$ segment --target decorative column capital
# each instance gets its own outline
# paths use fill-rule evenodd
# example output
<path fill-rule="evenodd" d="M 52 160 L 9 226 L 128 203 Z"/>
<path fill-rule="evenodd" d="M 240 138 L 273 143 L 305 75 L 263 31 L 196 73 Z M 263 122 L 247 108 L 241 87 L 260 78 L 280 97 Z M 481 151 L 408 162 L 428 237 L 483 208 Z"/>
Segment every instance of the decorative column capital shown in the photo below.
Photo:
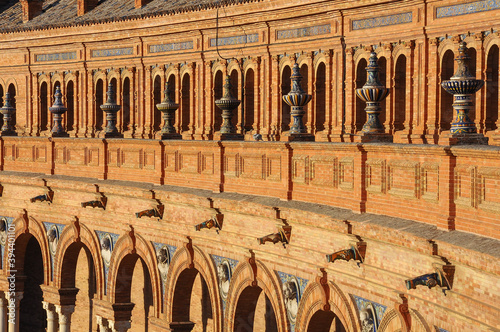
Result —
<path fill-rule="evenodd" d="M 124 332 L 128 331 L 131 327 L 131 321 L 118 321 L 116 322 L 112 321 L 108 321 L 109 326 L 112 332 Z"/>
<path fill-rule="evenodd" d="M 71 319 L 71 315 L 74 311 L 76 306 L 72 305 L 55 305 L 55 309 L 59 317 L 59 323 L 62 324 L 67 324 L 69 323 Z"/>

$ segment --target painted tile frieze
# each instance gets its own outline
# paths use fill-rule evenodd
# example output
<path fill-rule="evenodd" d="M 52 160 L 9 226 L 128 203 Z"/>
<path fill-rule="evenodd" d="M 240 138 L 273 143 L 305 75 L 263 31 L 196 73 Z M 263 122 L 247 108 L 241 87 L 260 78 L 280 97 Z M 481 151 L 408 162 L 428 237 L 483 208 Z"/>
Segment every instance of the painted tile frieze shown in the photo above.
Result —
<path fill-rule="evenodd" d="M 470 14 L 487 11 L 493 10 L 500 9 L 500 0 L 483 0 L 479 1 L 476 1 L 448 6 L 436 7 L 436 18 L 441 18 L 457 16 Z"/>
<path fill-rule="evenodd" d="M 283 297 L 285 302 L 285 306 L 287 313 L 288 320 L 289 320 L 292 332 L 295 331 L 296 318 L 299 306 L 300 300 L 308 282 L 308 280 L 297 277 L 293 275 L 278 271 L 276 271 L 282 285 Z"/>
<path fill-rule="evenodd" d="M 98 50 L 93 50 L 92 53 L 92 57 L 94 58 L 101 57 L 120 56 L 131 55 L 133 54 L 133 50 L 132 46 L 127 48 L 106 49 Z"/>
<path fill-rule="evenodd" d="M 281 39 L 300 38 L 319 35 L 329 34 L 331 31 L 331 27 L 330 23 L 325 25 L 314 26 L 308 27 L 300 28 L 284 30 L 278 30 L 276 33 L 276 39 Z"/>
<path fill-rule="evenodd" d="M 403 13 L 392 15 L 377 17 L 370 18 L 352 21 L 352 30 L 357 30 L 374 28 L 387 26 L 408 23 L 412 23 L 412 12 Z"/>
<path fill-rule="evenodd" d="M 37 62 L 59 61 L 66 60 L 73 60 L 77 58 L 76 53 L 77 52 L 66 52 L 64 53 L 58 53 L 44 54 L 40 54 L 36 55 L 35 60 Z"/>
<path fill-rule="evenodd" d="M 359 316 L 361 323 L 361 332 L 376 332 L 382 320 L 384 315 L 387 308 L 386 306 L 377 303 L 357 296 L 351 294 L 358 309 Z"/>
<path fill-rule="evenodd" d="M 150 45 L 149 48 L 149 53 L 158 53 L 184 50 L 193 49 L 193 41 L 187 41 L 183 42 L 173 43 L 164 44 Z"/>
<path fill-rule="evenodd" d="M 216 266 L 217 270 L 217 275 L 219 286 L 219 290 L 220 294 L 223 304 L 223 308 L 225 311 L 230 282 L 234 271 L 239 261 L 228 258 L 214 255 L 211 256 Z"/>
<path fill-rule="evenodd" d="M 259 41 L 259 39 L 258 34 L 250 34 L 248 35 L 243 35 L 227 37 L 222 37 L 217 39 L 215 38 L 211 38 L 210 41 L 210 45 L 211 47 L 220 46 L 233 45 L 242 44 L 255 43 Z"/>

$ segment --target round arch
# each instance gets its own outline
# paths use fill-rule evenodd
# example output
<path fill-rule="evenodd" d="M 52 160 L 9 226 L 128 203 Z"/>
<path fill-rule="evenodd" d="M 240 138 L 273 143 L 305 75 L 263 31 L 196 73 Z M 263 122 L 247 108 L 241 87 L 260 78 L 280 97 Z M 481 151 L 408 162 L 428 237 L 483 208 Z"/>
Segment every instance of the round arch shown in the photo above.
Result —
<path fill-rule="evenodd" d="M 219 297 L 219 292 L 215 266 L 213 261 L 198 247 L 188 243 L 185 247 L 178 249 L 172 258 L 167 277 L 167 281 L 165 289 L 165 297 L 164 301 L 165 309 L 165 314 L 167 321 L 172 322 L 174 311 L 174 297 L 177 284 L 180 275 L 187 270 L 196 269 L 206 283 L 211 306 L 214 325 L 214 331 L 222 331 L 222 303 Z"/>
<path fill-rule="evenodd" d="M 108 275 L 108 281 L 107 286 L 110 303 L 116 303 L 118 292 L 116 291 L 117 283 L 116 281 L 120 274 L 120 267 L 122 262 L 128 255 L 135 254 L 142 260 L 147 268 L 151 281 L 153 300 L 154 317 L 159 317 L 161 300 L 161 287 L 159 283 L 160 277 L 158 273 L 158 269 L 156 263 L 156 254 L 152 244 L 147 242 L 140 236 L 130 231 L 129 233 L 120 237 L 115 244 L 110 260 Z M 130 288 L 126 291 L 130 292 Z"/>
<path fill-rule="evenodd" d="M 330 281 L 327 286 L 327 291 L 319 282 L 310 283 L 307 287 L 301 299 L 296 321 L 296 331 L 307 331 L 312 318 L 318 311 L 332 312 L 339 320 L 347 332 L 354 332 L 358 331 L 355 319 L 354 312 L 352 308 L 352 304 L 336 284 Z"/>
<path fill-rule="evenodd" d="M 66 271 L 71 267 L 67 263 L 66 256 L 70 247 L 75 244 L 80 244 L 87 249 L 87 255 L 89 253 L 94 264 L 96 283 L 96 292 L 99 299 L 101 299 L 103 295 L 104 275 L 104 270 L 102 269 L 101 258 L 99 254 L 100 250 L 99 242 L 96 235 L 85 226 L 78 222 L 73 222 L 72 224 L 66 227 L 61 234 L 57 251 L 54 260 L 54 285 L 56 288 L 60 288 L 64 287 L 62 277 L 60 277 L 75 273 Z"/>
<path fill-rule="evenodd" d="M 283 332 L 288 331 L 288 323 L 284 301 L 279 280 L 275 273 L 273 273 L 261 262 L 255 259 L 255 264 L 243 261 L 238 264 L 233 273 L 227 297 L 227 303 L 230 304 L 226 307 L 225 318 L 225 332 L 233 332 L 235 325 L 235 317 L 238 301 L 243 292 L 249 287 L 260 287 L 269 299 L 271 303 L 275 316 L 278 329 L 278 332 Z"/>

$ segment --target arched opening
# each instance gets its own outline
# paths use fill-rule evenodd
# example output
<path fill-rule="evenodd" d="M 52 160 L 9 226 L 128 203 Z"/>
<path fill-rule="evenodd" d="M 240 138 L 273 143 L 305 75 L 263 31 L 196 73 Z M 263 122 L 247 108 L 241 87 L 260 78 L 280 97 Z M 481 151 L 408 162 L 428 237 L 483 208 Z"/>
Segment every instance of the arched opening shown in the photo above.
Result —
<path fill-rule="evenodd" d="M 156 105 L 162 102 L 161 95 L 162 90 L 161 83 L 161 78 L 158 74 L 154 79 L 153 92 L 153 131 L 157 133 L 160 129 L 161 121 L 161 112 L 157 109 Z"/>
<path fill-rule="evenodd" d="M 67 110 L 65 118 L 66 126 L 66 131 L 69 132 L 74 130 L 74 85 L 73 81 L 69 81 L 67 85 L 66 92 L 66 104 Z"/>
<path fill-rule="evenodd" d="M 234 332 L 245 331 L 273 332 L 278 330 L 276 316 L 270 300 L 260 287 L 249 287 L 251 286 L 245 288 L 239 297 L 236 308 L 234 320 Z"/>
<path fill-rule="evenodd" d="M 238 72 L 236 70 L 232 70 L 230 76 L 230 82 L 232 87 L 231 92 L 232 96 L 236 99 L 241 100 L 239 94 L 238 76 Z M 239 132 L 240 128 L 237 127 L 240 118 L 241 106 L 241 102 L 240 104 L 237 108 L 232 111 L 232 120 L 231 122 L 234 127 Z"/>
<path fill-rule="evenodd" d="M 406 119 L 406 56 L 400 55 L 396 61 L 395 72 L 394 99 L 394 131 L 403 130 Z"/>
<path fill-rule="evenodd" d="M 447 92 L 441 87 L 441 98 L 440 113 L 441 113 L 440 120 L 440 127 L 442 131 L 450 130 L 451 126 L 454 116 L 454 112 L 452 107 L 453 101 L 453 96 Z M 454 56 L 453 51 L 447 50 L 442 58 L 441 67 L 441 73 L 440 77 L 442 82 L 449 79 L 453 76 L 454 72 Z"/>
<path fill-rule="evenodd" d="M 44 284 L 44 269 L 41 248 L 37 240 L 32 235 L 22 235 L 17 239 L 15 244 L 16 250 L 16 265 L 18 273 L 25 276 L 23 292 L 23 297 L 20 303 L 20 315 L 19 319 L 20 325 L 20 331 L 44 331 L 46 327 L 46 313 L 42 306 L 43 296 L 43 292 L 40 286 Z M 19 254 L 25 245 L 24 255 Z"/>
<path fill-rule="evenodd" d="M 291 74 L 291 69 L 289 66 L 285 66 L 282 71 L 281 80 L 281 95 L 280 97 L 282 106 L 281 111 L 281 128 L 282 132 L 288 131 L 290 130 L 291 114 L 290 115 L 291 110 L 290 106 L 284 102 L 281 96 L 285 95 L 289 93 L 291 89 L 291 82 L 290 78 Z"/>
<path fill-rule="evenodd" d="M 190 107 L 191 109 L 190 100 L 190 75 L 187 73 L 183 75 L 181 86 L 181 108 L 180 112 L 181 116 L 181 131 L 189 131 L 190 115 Z"/>
<path fill-rule="evenodd" d="M 96 277 L 94 264 L 90 250 L 80 242 L 69 245 L 64 255 L 61 275 L 64 276 L 61 280 L 61 288 L 77 288 L 79 290 L 76 296 L 75 309 L 72 318 L 71 329 L 77 331 L 94 331 L 96 326 L 93 311 L 93 299 L 96 292 Z"/>
<path fill-rule="evenodd" d="M 153 304 L 153 294 L 150 274 L 146 264 L 137 254 L 128 254 L 121 261 L 118 269 L 117 278 L 115 282 L 115 303 L 134 303 L 131 319 L 132 325 L 129 331 L 149 331 L 149 313 Z"/>
<path fill-rule="evenodd" d="M 16 89 L 14 85 L 15 84 L 10 84 L 8 88 L 8 91 L 10 95 L 11 101 L 11 106 L 16 109 L 16 112 L 12 114 L 11 123 L 11 124 L 15 131 L 16 121 L 16 116 L 18 109 L 17 111 L 16 94 Z"/>
<path fill-rule="evenodd" d="M 312 316 L 307 328 L 307 332 L 346 332 L 345 328 L 340 321 L 333 312 L 329 311 L 325 311 L 319 310 Z"/>
<path fill-rule="evenodd" d="M 126 132 L 130 130 L 130 80 L 128 77 L 124 79 L 122 91 L 123 91 L 123 102 L 122 111 L 123 109 L 122 118 L 122 132 Z"/>
<path fill-rule="evenodd" d="M 216 72 L 214 82 L 214 101 L 215 101 L 221 98 L 223 94 L 223 74 L 220 70 Z M 213 105 L 214 109 L 214 117 L 213 121 L 214 125 L 214 132 L 219 131 L 221 127 L 222 123 L 222 110 L 215 105 Z"/>
<path fill-rule="evenodd" d="M 103 112 L 100 107 L 100 106 L 104 104 L 104 92 L 103 81 L 102 79 L 98 79 L 96 83 L 95 94 L 95 131 L 102 131 L 103 127 Z"/>
<path fill-rule="evenodd" d="M 250 68 L 246 71 L 244 94 L 245 94 L 244 103 L 244 110 L 245 114 L 244 119 L 244 131 L 250 131 L 254 129 L 255 106 L 254 85 L 254 70 Z"/>
<path fill-rule="evenodd" d="M 493 45 L 488 52 L 486 68 L 486 102 L 485 127 L 486 131 L 489 131 L 497 129 L 496 123 L 499 118 L 499 110 L 498 106 L 499 98 L 499 78 L 498 80 L 499 72 L 499 48 L 497 45 Z"/>
<path fill-rule="evenodd" d="M 364 110 L 366 105 L 360 98 L 356 97 L 355 100 L 355 123 L 354 125 L 356 133 L 361 130 L 364 124 L 366 119 L 366 115 Z M 366 82 L 367 78 L 367 71 L 366 73 L 367 62 L 364 58 L 359 61 L 357 65 L 356 72 L 355 89 L 362 88 Z M 382 118 L 381 121 L 382 123 Z"/>
<path fill-rule="evenodd" d="M 48 86 L 46 82 L 42 82 L 40 89 L 40 131 L 47 131 L 48 129 L 48 97 Z"/>
<path fill-rule="evenodd" d="M 193 331 L 213 331 L 213 311 L 210 296 L 206 282 L 199 272 L 195 268 L 182 271 L 176 282 L 174 293 L 172 308 L 172 322 L 177 322 L 181 325 L 190 323 L 195 325 Z M 171 328 L 175 329 L 176 325 L 171 324 Z"/>
<path fill-rule="evenodd" d="M 315 128 L 317 132 L 325 130 L 326 110 L 326 67 L 324 63 L 320 63 L 317 68 L 315 90 L 315 107 L 316 105 L 315 114 Z"/>

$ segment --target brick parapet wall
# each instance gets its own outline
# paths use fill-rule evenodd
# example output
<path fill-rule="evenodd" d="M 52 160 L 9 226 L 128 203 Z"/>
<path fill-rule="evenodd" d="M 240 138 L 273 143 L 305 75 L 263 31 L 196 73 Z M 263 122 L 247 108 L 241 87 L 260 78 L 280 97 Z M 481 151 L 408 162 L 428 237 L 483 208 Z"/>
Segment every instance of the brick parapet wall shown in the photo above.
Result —
<path fill-rule="evenodd" d="M 500 170 L 497 165 L 500 155 L 498 148 L 450 147 L 399 144 L 309 143 L 247 142 L 225 142 L 130 140 L 18 138 L 3 137 L 2 141 L 4 154 L 0 164 L 4 171 L 30 172 L 47 174 L 81 176 L 91 178 L 134 181 L 152 184 L 162 184 L 209 190 L 213 192 L 230 192 L 266 196 L 289 200 L 317 203 L 349 209 L 358 212 L 366 212 L 415 220 L 437 226 L 442 229 L 457 229 L 498 239 Z"/>

